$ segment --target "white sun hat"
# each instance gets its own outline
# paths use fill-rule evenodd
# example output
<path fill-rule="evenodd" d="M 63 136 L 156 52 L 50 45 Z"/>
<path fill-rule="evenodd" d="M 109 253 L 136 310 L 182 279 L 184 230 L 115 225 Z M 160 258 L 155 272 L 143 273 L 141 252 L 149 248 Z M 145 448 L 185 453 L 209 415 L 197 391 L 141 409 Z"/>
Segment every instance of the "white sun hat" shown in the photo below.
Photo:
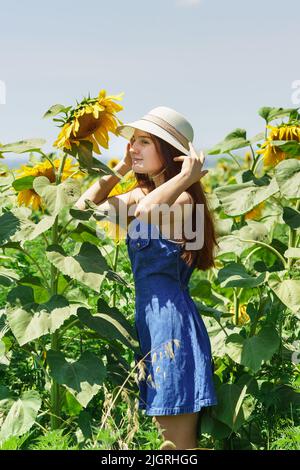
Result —
<path fill-rule="evenodd" d="M 185 155 L 189 155 L 189 142 L 192 143 L 194 135 L 193 129 L 191 125 L 183 115 L 168 107 L 160 106 L 151 110 L 140 119 L 117 127 L 117 132 L 126 139 L 130 140 L 134 133 L 135 129 L 137 129 L 145 131 L 159 137 L 181 151 Z"/>

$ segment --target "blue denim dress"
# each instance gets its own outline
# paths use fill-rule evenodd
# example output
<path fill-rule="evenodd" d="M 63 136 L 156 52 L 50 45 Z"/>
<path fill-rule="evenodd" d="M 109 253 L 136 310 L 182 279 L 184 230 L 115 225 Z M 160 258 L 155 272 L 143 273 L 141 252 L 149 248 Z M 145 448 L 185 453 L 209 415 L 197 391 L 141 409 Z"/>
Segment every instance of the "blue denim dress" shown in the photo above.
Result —
<path fill-rule="evenodd" d="M 213 381 L 213 364 L 210 340 L 204 322 L 189 294 L 188 283 L 195 265 L 189 266 L 179 257 L 184 246 L 163 237 L 156 225 L 146 223 L 135 218 L 129 225 L 126 240 L 128 253 L 131 263 L 135 285 L 135 325 L 142 355 L 135 354 L 135 363 L 141 361 L 138 367 L 139 385 L 139 409 L 144 409 L 147 415 L 173 415 L 197 412 L 203 407 L 218 404 Z"/>

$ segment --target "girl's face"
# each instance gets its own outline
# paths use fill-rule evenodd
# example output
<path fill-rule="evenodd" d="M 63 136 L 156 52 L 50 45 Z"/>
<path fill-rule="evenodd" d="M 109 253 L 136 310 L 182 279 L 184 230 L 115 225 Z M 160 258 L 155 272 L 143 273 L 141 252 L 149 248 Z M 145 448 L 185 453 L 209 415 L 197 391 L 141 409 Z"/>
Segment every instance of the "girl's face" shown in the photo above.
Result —
<path fill-rule="evenodd" d="M 163 169 L 163 165 L 160 158 L 150 134 L 144 131 L 136 129 L 130 141 L 131 146 L 129 150 L 131 155 L 132 161 L 132 170 L 137 173 L 152 175 L 157 173 Z"/>

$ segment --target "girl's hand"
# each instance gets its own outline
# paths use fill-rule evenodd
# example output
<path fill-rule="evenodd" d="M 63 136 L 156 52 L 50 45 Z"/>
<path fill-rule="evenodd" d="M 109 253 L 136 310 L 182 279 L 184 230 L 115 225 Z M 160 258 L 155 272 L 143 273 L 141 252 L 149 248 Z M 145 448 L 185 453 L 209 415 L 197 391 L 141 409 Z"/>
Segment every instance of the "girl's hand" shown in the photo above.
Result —
<path fill-rule="evenodd" d="M 128 173 L 132 168 L 132 159 L 131 155 L 129 151 L 131 145 L 130 142 L 129 142 L 126 147 L 126 152 L 124 157 L 123 160 L 122 160 L 126 167 L 127 169 L 128 167 Z"/>
<path fill-rule="evenodd" d="M 184 155 L 176 157 L 172 160 L 177 161 L 182 161 L 181 173 L 187 176 L 191 184 L 197 182 L 204 176 L 208 173 L 208 170 L 202 170 L 202 168 L 205 158 L 202 150 L 198 156 L 191 142 L 189 142 L 190 151 L 190 155 Z"/>

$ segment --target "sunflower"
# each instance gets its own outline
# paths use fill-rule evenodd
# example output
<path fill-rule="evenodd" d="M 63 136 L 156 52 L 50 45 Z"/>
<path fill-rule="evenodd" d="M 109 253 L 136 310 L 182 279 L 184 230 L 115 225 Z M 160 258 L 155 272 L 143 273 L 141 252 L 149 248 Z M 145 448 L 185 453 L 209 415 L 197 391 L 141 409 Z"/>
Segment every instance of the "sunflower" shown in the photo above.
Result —
<path fill-rule="evenodd" d="M 108 167 L 112 169 L 121 161 L 117 158 L 113 158 L 109 160 L 107 164 Z"/>
<path fill-rule="evenodd" d="M 129 171 L 124 177 L 110 192 L 108 196 L 109 197 L 116 195 L 119 195 L 129 191 L 137 186 L 137 181 L 134 175 L 133 171 Z"/>
<path fill-rule="evenodd" d="M 238 325 L 242 325 L 246 323 L 250 320 L 250 318 L 246 311 L 246 304 L 243 304 L 239 306 L 238 321 Z M 235 312 L 234 305 L 232 305 L 229 310 L 232 315 L 235 315 Z"/>
<path fill-rule="evenodd" d="M 55 182 L 55 173 L 51 164 L 48 160 L 47 160 L 33 166 L 21 165 L 21 167 L 15 171 L 20 174 L 17 179 L 27 176 L 46 176 L 52 184 Z M 19 205 L 31 206 L 34 210 L 43 209 L 43 205 L 40 197 L 33 188 L 19 191 L 17 198 L 17 201 Z M 67 157 L 65 161 L 64 168 L 61 177 L 61 182 L 70 177 L 77 179 L 82 177 L 85 174 L 78 170 L 78 163 L 72 163 L 73 157 Z M 52 162 L 53 164 L 57 171 L 60 165 L 61 161 L 60 159 L 56 159 Z M 75 171 L 77 174 L 72 175 Z"/>
<path fill-rule="evenodd" d="M 267 125 L 267 128 L 271 130 L 266 141 L 262 144 L 261 148 L 256 152 L 259 154 L 263 154 L 264 166 L 276 166 L 279 162 L 283 160 L 287 157 L 286 153 L 277 146 L 272 143 L 272 141 L 280 140 L 287 141 L 292 140 L 300 142 L 300 125 L 293 125 L 285 124 L 278 127 Z"/>
<path fill-rule="evenodd" d="M 134 175 L 133 170 L 125 175 L 123 180 L 116 185 L 110 192 L 107 197 L 111 197 L 125 193 L 137 186 L 137 181 Z M 105 230 L 107 237 L 114 239 L 117 245 L 121 239 L 125 238 L 126 234 L 125 230 L 117 224 L 117 225 L 110 221 L 97 221 L 96 223 Z"/>
<path fill-rule="evenodd" d="M 220 168 L 225 172 L 229 170 L 229 167 L 227 163 L 223 162 L 220 162 L 216 165 Z"/>
<path fill-rule="evenodd" d="M 253 219 L 255 220 L 261 217 L 262 213 L 262 211 L 265 205 L 264 201 L 260 203 L 251 210 L 245 214 L 245 219 Z"/>
<path fill-rule="evenodd" d="M 124 108 L 112 100 L 121 100 L 123 93 L 116 96 L 106 96 L 106 91 L 102 89 L 97 98 L 86 98 L 81 101 L 76 108 L 70 110 L 61 131 L 53 145 L 58 148 L 66 150 L 72 150 L 72 144 L 79 146 L 81 140 L 89 140 L 93 145 L 93 151 L 98 154 L 101 154 L 99 145 L 107 149 L 109 139 L 108 130 L 118 136 L 116 129 L 118 124 L 124 124 L 114 114 Z"/>
<path fill-rule="evenodd" d="M 251 167 L 250 166 L 252 162 L 252 155 L 250 151 L 248 151 L 245 153 L 244 160 L 245 158 L 245 162 L 247 166 L 247 167 Z"/>

